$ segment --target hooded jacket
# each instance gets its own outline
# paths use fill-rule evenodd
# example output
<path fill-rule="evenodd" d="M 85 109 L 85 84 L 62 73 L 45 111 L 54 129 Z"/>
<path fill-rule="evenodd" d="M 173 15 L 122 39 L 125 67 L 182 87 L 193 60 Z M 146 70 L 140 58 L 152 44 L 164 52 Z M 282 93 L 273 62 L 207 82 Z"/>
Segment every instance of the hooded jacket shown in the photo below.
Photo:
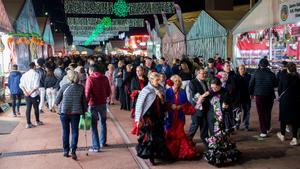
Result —
<path fill-rule="evenodd" d="M 11 94 L 22 94 L 22 91 L 19 86 L 20 82 L 20 80 L 22 76 L 21 72 L 17 71 L 11 71 L 8 78 L 8 87 L 10 90 Z"/>
<path fill-rule="evenodd" d="M 85 89 L 85 93 L 87 101 L 89 106 L 93 106 L 105 104 L 107 99 L 110 95 L 111 93 L 111 89 L 109 83 L 108 78 L 101 73 L 99 72 L 93 72 L 88 78 L 86 81 Z"/>

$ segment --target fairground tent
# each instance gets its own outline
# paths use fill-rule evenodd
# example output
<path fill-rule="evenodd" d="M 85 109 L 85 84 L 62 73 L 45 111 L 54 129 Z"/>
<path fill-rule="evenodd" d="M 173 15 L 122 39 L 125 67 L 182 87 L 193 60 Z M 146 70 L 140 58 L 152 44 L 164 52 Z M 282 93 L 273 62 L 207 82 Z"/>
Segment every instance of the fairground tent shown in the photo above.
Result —
<path fill-rule="evenodd" d="M 161 38 L 160 38 L 154 28 L 151 33 L 152 37 L 153 38 L 149 38 L 149 40 L 147 42 L 147 52 L 149 57 L 155 56 L 155 57 L 159 59 L 160 57 L 161 59 Z"/>
<path fill-rule="evenodd" d="M 43 45 L 38 45 L 38 57 L 48 58 L 46 57 L 53 55 L 53 52 L 54 40 L 52 32 L 49 18 L 43 17 L 38 17 L 37 19 L 38 21 L 40 30 L 43 40 L 46 43 Z"/>
<path fill-rule="evenodd" d="M 198 18 L 196 22 L 191 29 L 187 36 L 188 56 L 202 56 L 206 59 L 213 57 L 217 53 L 223 58 L 232 56 L 232 36 L 231 31 L 232 29 L 244 15 L 249 8 L 242 7 L 236 8 L 232 11 L 202 11 Z"/>
<path fill-rule="evenodd" d="M 13 44 L 14 43 L 9 40 L 9 36 L 6 34 L 13 31 L 10 21 L 6 12 L 6 10 L 1 0 L 0 3 L 0 58 L 1 56 L 0 63 L 0 71 L 1 73 L 6 72 L 8 72 L 10 66 L 12 61 L 13 61 L 15 50 L 14 52 Z"/>
<path fill-rule="evenodd" d="M 54 39 L 53 34 L 51 28 L 50 21 L 48 18 L 46 24 L 43 34 L 43 36 L 42 36 L 45 43 L 43 49 L 44 57 L 53 56 L 54 52 Z"/>
<path fill-rule="evenodd" d="M 184 30 L 184 32 L 179 29 L 180 27 L 177 17 L 177 15 L 174 15 L 168 19 L 170 33 L 165 33 L 164 37 L 162 39 L 162 49 L 163 55 L 170 63 L 173 59 L 177 58 L 181 59 L 183 56 L 187 55 L 186 48 L 186 40 L 185 35 L 189 33 L 192 27 L 200 13 L 199 11 L 195 11 L 197 12 L 193 12 L 183 13 Z M 168 35 L 170 34 L 171 36 Z"/>
<path fill-rule="evenodd" d="M 16 33 L 36 34 L 34 35 L 39 36 L 41 36 L 40 32 L 39 25 L 36 18 L 34 9 L 31 0 L 26 0 L 20 13 L 16 21 L 15 25 L 15 29 Z M 36 59 L 37 59 L 37 44 L 35 43 L 18 43 L 20 44 L 16 45 L 17 49 L 17 65 L 18 63 L 20 69 L 22 70 L 26 70 L 28 64 Z M 30 37 L 27 37 L 27 40 L 29 40 Z"/>

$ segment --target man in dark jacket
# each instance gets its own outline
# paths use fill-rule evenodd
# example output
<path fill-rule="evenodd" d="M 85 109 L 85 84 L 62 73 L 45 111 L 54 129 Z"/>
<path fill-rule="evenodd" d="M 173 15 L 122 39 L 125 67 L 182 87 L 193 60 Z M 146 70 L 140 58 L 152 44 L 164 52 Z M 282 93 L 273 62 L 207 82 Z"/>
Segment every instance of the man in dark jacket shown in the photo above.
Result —
<path fill-rule="evenodd" d="M 21 115 L 19 110 L 21 102 L 21 98 L 22 92 L 21 88 L 19 87 L 20 81 L 22 75 L 18 70 L 18 64 L 17 66 L 16 64 L 12 66 L 12 70 L 9 75 L 8 80 L 8 87 L 10 90 L 12 100 L 12 104 L 13 116 L 15 117 L 18 115 L 16 114 Z"/>
<path fill-rule="evenodd" d="M 249 84 L 251 77 L 251 75 L 246 72 L 246 70 L 245 65 L 240 65 L 238 68 L 237 80 L 237 84 L 239 87 L 239 95 L 240 93 L 239 99 L 242 111 L 243 111 L 243 129 L 247 131 L 249 130 L 250 111 L 251 107 L 251 102 L 249 90 Z M 241 121 L 239 119 L 237 128 L 239 128 Z"/>
<path fill-rule="evenodd" d="M 91 65 L 89 68 L 89 72 L 90 76 L 86 79 L 85 93 L 89 107 L 90 112 L 91 110 L 92 116 L 92 148 L 89 150 L 92 152 L 99 152 L 100 148 L 106 145 L 107 136 L 106 117 L 106 113 L 107 109 L 106 106 L 107 98 L 111 95 L 111 91 L 108 79 L 106 76 L 101 73 L 100 74 L 100 69 L 98 65 Z M 99 140 L 99 136 L 98 132 L 97 125 L 99 118 L 101 123 L 100 128 L 100 143 Z"/>
<path fill-rule="evenodd" d="M 271 125 L 271 115 L 273 104 L 275 98 L 275 94 L 274 89 L 277 85 L 277 82 L 275 74 L 268 68 L 269 64 L 268 60 L 264 58 L 265 59 L 261 59 L 259 63 L 259 67 L 251 78 L 249 86 L 250 95 L 255 96 L 257 111 L 259 116 L 260 128 L 261 132 L 260 137 L 265 138 L 263 137 L 267 137 L 267 135 L 270 131 Z"/>
<path fill-rule="evenodd" d="M 192 116 L 192 121 L 190 125 L 189 134 L 188 134 L 191 139 L 193 138 L 198 128 L 200 127 L 200 135 L 201 139 L 205 146 L 206 147 L 207 147 L 207 143 L 205 139 L 208 137 L 208 129 L 207 114 L 209 103 L 208 105 L 208 100 L 205 99 L 205 94 L 208 90 L 209 89 L 207 85 L 206 78 L 206 74 L 207 74 L 205 70 L 200 68 L 201 69 L 196 69 L 196 78 L 191 81 L 190 83 L 190 87 L 192 99 L 192 104 L 195 105 L 196 109 L 196 114 L 195 112 Z M 197 105 L 201 104 L 203 105 L 199 106 L 199 108 L 197 108 Z"/>
<path fill-rule="evenodd" d="M 234 125 L 233 123 L 232 129 L 238 127 L 238 122 L 240 119 L 241 114 L 240 105 L 240 90 L 238 85 L 237 84 L 237 77 L 236 73 L 232 70 L 232 66 L 230 62 L 229 61 L 225 61 L 223 65 L 223 70 L 228 76 L 224 87 L 228 92 L 228 93 L 231 97 L 232 101 L 231 105 L 232 111 L 229 117 L 231 118 L 232 122 L 236 123 Z"/>
<path fill-rule="evenodd" d="M 41 58 L 40 57 L 37 61 L 36 73 L 37 72 L 39 74 L 40 78 L 40 82 L 39 91 L 40 95 L 39 106 L 39 112 L 41 113 L 45 112 L 42 109 L 45 103 L 45 96 L 46 92 L 45 88 L 44 83 L 46 76 L 46 72 L 44 68 L 44 66 L 45 60 Z"/>

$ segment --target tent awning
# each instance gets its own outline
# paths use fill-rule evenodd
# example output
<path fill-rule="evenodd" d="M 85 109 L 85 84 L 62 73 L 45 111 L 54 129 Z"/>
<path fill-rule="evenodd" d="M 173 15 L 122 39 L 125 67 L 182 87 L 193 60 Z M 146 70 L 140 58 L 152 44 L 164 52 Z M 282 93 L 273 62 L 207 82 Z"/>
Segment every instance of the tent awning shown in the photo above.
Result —
<path fill-rule="evenodd" d="M 8 15 L 3 3 L 2 2 L 1 0 L 0 3 L 0 31 L 5 32 L 12 32 L 13 30 L 12 26 L 9 19 Z"/>
<path fill-rule="evenodd" d="M 199 15 L 200 15 L 200 11 L 193 11 L 195 12 L 190 12 L 184 13 L 182 14 L 184 25 L 185 33 L 188 33 L 192 27 L 195 22 L 196 22 Z M 176 14 L 174 15 L 167 20 L 172 23 L 173 23 L 178 27 L 180 28 L 180 25 L 177 18 L 177 15 Z"/>
<path fill-rule="evenodd" d="M 47 19 L 46 17 L 37 17 L 37 21 L 39 26 L 41 35 L 43 35 L 46 25 Z"/>
<path fill-rule="evenodd" d="M 255 5 L 241 20 L 233 29 L 233 34 L 237 34 L 247 32 L 252 30 L 256 30 L 268 28 L 273 26 L 276 21 L 277 16 L 277 12 L 275 11 L 279 10 L 276 8 L 278 3 L 276 0 L 260 0 L 260 1 L 255 4 Z"/>
<path fill-rule="evenodd" d="M 25 4 L 24 4 L 22 9 L 17 19 L 15 27 L 16 32 L 31 33 L 37 33 L 35 34 L 41 35 L 38 22 L 37 21 L 33 5 L 31 0 L 26 0 Z"/>
<path fill-rule="evenodd" d="M 228 30 L 232 30 L 235 26 L 242 18 L 247 12 L 248 11 L 247 7 L 246 9 L 242 8 L 239 8 L 239 10 L 227 11 L 222 10 L 206 11 L 207 13 L 219 23 L 226 29 Z"/>
<path fill-rule="evenodd" d="M 3 3 L 9 18 L 11 25 L 14 26 L 16 21 L 23 6 L 25 2 L 25 0 L 2 0 Z"/>

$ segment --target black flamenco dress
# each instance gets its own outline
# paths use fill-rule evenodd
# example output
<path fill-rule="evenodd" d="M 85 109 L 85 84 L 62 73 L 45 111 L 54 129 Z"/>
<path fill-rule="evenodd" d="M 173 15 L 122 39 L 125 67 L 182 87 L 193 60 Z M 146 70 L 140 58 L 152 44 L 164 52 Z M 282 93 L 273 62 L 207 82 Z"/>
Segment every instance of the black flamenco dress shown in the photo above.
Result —
<path fill-rule="evenodd" d="M 142 123 L 142 127 L 140 127 L 139 132 L 138 145 L 136 146 L 137 154 L 140 158 L 147 159 L 167 159 L 171 157 L 170 153 L 165 143 L 164 124 L 164 116 L 163 106 L 161 102 L 161 100 L 157 95 L 156 98 L 154 102 L 147 112 L 145 114 L 141 123 Z"/>
<path fill-rule="evenodd" d="M 217 93 L 214 93 L 211 98 L 210 101 L 211 106 L 210 107 L 210 112 L 214 112 L 213 132 L 212 132 L 210 137 L 206 140 L 208 144 L 208 149 L 206 153 L 205 154 L 205 160 L 207 160 L 210 164 L 215 165 L 219 167 L 223 166 L 226 164 L 231 163 L 237 161 L 240 155 L 241 154 L 239 150 L 237 150 L 236 145 L 230 141 L 229 136 L 229 132 L 225 130 L 226 117 L 228 113 L 228 112 L 222 109 L 221 94 L 221 92 Z"/>

